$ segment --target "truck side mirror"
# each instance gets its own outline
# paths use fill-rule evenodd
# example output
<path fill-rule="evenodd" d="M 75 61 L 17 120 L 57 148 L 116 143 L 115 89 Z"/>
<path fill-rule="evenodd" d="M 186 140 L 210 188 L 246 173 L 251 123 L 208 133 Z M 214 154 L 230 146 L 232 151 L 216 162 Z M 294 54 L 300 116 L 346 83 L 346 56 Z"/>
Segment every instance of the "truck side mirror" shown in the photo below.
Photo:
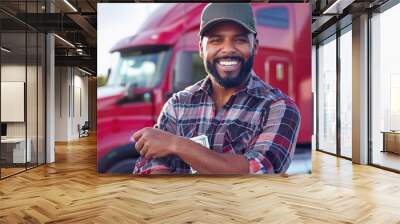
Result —
<path fill-rule="evenodd" d="M 190 52 L 178 52 L 176 57 L 176 61 L 174 69 L 173 87 L 175 92 L 185 89 L 185 88 L 193 83 L 193 70 L 192 53 Z"/>
<path fill-rule="evenodd" d="M 126 85 L 125 90 L 125 98 L 129 100 L 130 100 L 134 99 L 135 95 L 135 90 L 137 87 L 137 83 L 133 82 L 130 82 Z"/>
<path fill-rule="evenodd" d="M 107 73 L 106 80 L 107 82 L 109 78 L 111 73 L 111 68 L 108 68 Z"/>
<path fill-rule="evenodd" d="M 138 87 L 137 83 L 131 81 L 126 84 L 124 90 L 124 96 L 116 103 L 119 104 L 124 104 L 128 103 L 143 102 L 150 103 L 152 102 L 153 94 L 151 90 L 152 89 Z"/>

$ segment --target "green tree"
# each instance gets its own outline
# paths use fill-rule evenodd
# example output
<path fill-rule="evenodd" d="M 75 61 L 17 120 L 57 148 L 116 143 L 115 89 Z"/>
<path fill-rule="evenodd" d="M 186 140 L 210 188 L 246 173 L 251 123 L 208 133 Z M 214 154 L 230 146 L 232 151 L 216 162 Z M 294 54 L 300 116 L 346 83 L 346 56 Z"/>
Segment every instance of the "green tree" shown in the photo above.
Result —
<path fill-rule="evenodd" d="M 107 77 L 105 76 L 98 76 L 97 79 L 97 87 L 100 87 L 106 85 L 107 81 Z"/>

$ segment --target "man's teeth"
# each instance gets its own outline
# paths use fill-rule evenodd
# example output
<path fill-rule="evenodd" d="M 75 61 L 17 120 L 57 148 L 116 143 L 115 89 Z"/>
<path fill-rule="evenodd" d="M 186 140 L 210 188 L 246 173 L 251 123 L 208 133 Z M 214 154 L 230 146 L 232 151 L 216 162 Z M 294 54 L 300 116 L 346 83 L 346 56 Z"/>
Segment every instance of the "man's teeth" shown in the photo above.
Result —
<path fill-rule="evenodd" d="M 221 61 L 219 62 L 221 65 L 228 66 L 234 65 L 238 64 L 238 61 Z"/>

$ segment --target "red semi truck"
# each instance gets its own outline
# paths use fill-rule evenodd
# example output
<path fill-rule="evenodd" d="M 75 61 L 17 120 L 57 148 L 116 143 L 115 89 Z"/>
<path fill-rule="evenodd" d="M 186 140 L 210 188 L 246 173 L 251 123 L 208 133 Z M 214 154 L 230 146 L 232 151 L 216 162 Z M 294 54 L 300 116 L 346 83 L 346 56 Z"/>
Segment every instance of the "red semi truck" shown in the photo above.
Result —
<path fill-rule="evenodd" d="M 97 113 L 98 113 L 97 140 L 98 171 L 102 173 L 107 172 L 113 172 L 120 173 L 131 172 L 134 162 L 138 155 L 135 151 L 130 139 L 133 133 L 142 128 L 154 125 L 164 104 L 172 94 L 183 89 L 205 77 L 206 73 L 198 52 L 200 14 L 206 3 L 165 4 L 152 14 L 135 35 L 123 39 L 116 44 L 111 51 L 118 56 L 117 64 L 111 69 L 106 86 L 98 88 Z M 311 74 L 311 10 L 309 4 L 271 3 L 252 3 L 256 19 L 259 44 L 259 51 L 255 58 L 253 69 L 264 81 L 281 90 L 295 100 L 301 112 L 302 121 L 297 144 L 311 147 L 311 140 L 313 120 L 312 111 Z"/>

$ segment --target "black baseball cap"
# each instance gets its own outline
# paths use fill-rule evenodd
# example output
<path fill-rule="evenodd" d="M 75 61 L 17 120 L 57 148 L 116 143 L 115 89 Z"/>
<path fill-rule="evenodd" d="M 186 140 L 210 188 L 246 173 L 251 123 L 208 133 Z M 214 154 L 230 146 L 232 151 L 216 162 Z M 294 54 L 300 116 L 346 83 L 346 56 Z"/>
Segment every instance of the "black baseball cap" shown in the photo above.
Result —
<path fill-rule="evenodd" d="M 209 3 L 203 10 L 201 16 L 201 21 L 199 34 L 201 38 L 209 29 L 215 25 L 220 22 L 229 21 L 234 22 L 240 25 L 251 33 L 257 34 L 255 26 L 255 21 L 253 11 L 251 5 L 248 3 Z"/>

